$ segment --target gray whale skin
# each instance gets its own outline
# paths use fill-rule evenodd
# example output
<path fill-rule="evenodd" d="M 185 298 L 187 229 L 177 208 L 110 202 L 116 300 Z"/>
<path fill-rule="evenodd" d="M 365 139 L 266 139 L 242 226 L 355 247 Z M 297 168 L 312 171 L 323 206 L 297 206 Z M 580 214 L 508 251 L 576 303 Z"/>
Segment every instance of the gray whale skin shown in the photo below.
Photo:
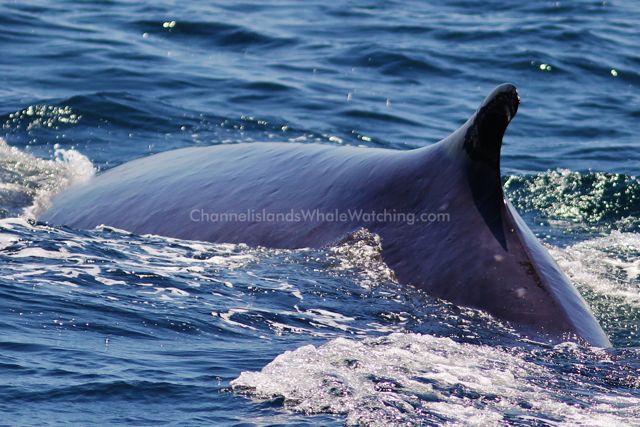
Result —
<path fill-rule="evenodd" d="M 599 347 L 612 346 L 584 300 L 503 194 L 500 173 L 500 152 L 504 132 L 517 111 L 519 99 L 515 86 L 505 83 L 493 90 L 469 120 L 446 139 L 426 147 L 407 151 L 314 144 L 274 143 L 252 143 L 179 149 L 139 159 L 114 168 L 81 185 L 65 190 L 54 199 L 53 206 L 38 219 L 48 223 L 88 229 L 103 224 L 142 234 L 154 234 L 185 239 L 253 245 L 278 248 L 324 247 L 363 227 L 381 236 L 384 261 L 393 269 L 399 282 L 423 289 L 426 293 L 460 305 L 481 309 L 511 324 L 526 337 L 552 343 L 568 340 Z M 382 212 L 439 214 L 448 221 L 421 220 L 411 225 L 396 218 L 366 218 L 329 221 L 326 215 L 299 221 L 261 221 L 257 218 L 227 217 L 227 221 L 212 221 L 216 214 L 229 213 L 297 213 L 304 212 Z"/>

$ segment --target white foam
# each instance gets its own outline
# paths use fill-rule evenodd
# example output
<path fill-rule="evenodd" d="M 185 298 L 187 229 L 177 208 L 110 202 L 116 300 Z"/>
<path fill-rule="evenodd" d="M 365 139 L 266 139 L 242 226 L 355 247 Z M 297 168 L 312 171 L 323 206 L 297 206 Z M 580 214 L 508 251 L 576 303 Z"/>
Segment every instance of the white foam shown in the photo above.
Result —
<path fill-rule="evenodd" d="M 599 295 L 617 298 L 632 306 L 640 307 L 640 234 L 614 231 L 609 235 L 581 242 L 564 249 L 554 248 L 549 248 L 552 254 L 562 268 L 575 283 L 588 288 Z"/>
<path fill-rule="evenodd" d="M 3 206 L 18 205 L 22 208 L 22 215 L 27 218 L 34 219 L 50 206 L 52 198 L 61 191 L 70 186 L 82 183 L 94 176 L 95 169 L 89 159 L 75 150 L 67 150 L 56 148 L 54 152 L 54 159 L 50 160 L 41 159 L 7 144 L 4 140 L 0 137 L 0 172 L 12 179 L 5 179 L 0 185 L 0 200 Z"/>
<path fill-rule="evenodd" d="M 29 247 L 20 250 L 12 254 L 12 258 L 27 258 L 32 257 L 39 258 L 54 259 L 52 260 L 68 258 L 69 254 L 68 252 L 63 250 L 59 251 L 51 251 L 36 247 Z"/>
<path fill-rule="evenodd" d="M 231 383 L 233 390 L 263 399 L 283 398 L 285 408 L 309 414 L 328 413 L 345 415 L 347 425 L 414 425 L 431 420 L 437 424 L 458 425 L 497 425 L 504 422 L 504 414 L 523 419 L 539 418 L 552 425 L 624 425 L 628 420 L 640 417 L 640 399 L 631 395 L 593 388 L 586 397 L 591 404 L 588 409 L 577 408 L 564 403 L 572 396 L 563 396 L 561 390 L 549 390 L 537 384 L 555 383 L 555 373 L 499 348 L 457 343 L 449 339 L 425 335 L 396 333 L 386 337 L 357 340 L 337 338 L 319 347 L 309 345 L 281 354 L 259 372 L 244 372 Z"/>
<path fill-rule="evenodd" d="M 212 316 L 217 316 L 221 318 L 226 323 L 230 325 L 239 327 L 255 331 L 258 330 L 254 327 L 240 322 L 237 322 L 231 319 L 235 314 L 240 314 L 249 313 L 250 311 L 249 309 L 241 308 L 234 308 L 230 309 L 226 312 L 221 313 L 217 312 L 211 312 Z"/>
<path fill-rule="evenodd" d="M 108 286 L 121 285 L 125 285 L 128 284 L 124 281 L 111 279 L 102 277 L 97 274 L 93 274 L 94 279 L 99 282 L 103 284 Z"/>
<path fill-rule="evenodd" d="M 304 313 L 311 319 L 309 323 L 313 326 L 317 327 L 322 326 L 333 328 L 344 331 L 347 331 L 351 329 L 349 324 L 355 320 L 355 318 L 342 315 L 342 314 L 323 309 L 308 309 Z"/>
<path fill-rule="evenodd" d="M 0 250 L 3 250 L 19 240 L 19 238 L 15 236 L 7 234 L 0 233 Z"/>

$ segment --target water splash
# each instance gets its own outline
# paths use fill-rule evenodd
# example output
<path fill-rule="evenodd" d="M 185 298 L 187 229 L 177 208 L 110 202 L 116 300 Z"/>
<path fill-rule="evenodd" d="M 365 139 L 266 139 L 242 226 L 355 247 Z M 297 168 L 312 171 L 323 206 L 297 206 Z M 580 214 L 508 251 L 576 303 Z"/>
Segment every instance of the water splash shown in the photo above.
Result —
<path fill-rule="evenodd" d="M 454 425 L 496 425 L 502 423 L 525 424 L 533 422 L 556 425 L 623 425 L 626 421 L 640 416 L 640 398 L 623 393 L 617 393 L 585 385 L 585 398 L 592 407 L 587 411 L 564 402 L 572 398 L 570 391 L 550 390 L 542 385 L 554 383 L 556 374 L 551 370 L 500 348 L 458 343 L 450 339 L 410 333 L 396 333 L 381 338 L 357 340 L 338 338 L 318 347 L 309 345 L 281 354 L 259 372 L 244 372 L 230 383 L 233 391 L 264 399 L 282 401 L 285 408 L 308 414 L 329 413 L 345 415 L 347 424 L 372 426 L 411 425 L 415 422 Z"/>
<path fill-rule="evenodd" d="M 584 241 L 565 248 L 549 247 L 551 254 L 588 301 L 606 332 L 611 336 L 615 346 L 640 346 L 640 234 L 614 231 L 611 234 Z"/>
<path fill-rule="evenodd" d="M 56 130 L 62 125 L 73 125 L 78 124 L 82 116 L 78 114 L 69 106 L 41 105 L 31 105 L 23 109 L 9 114 L 3 126 L 4 129 L 20 130 L 22 127 L 26 132 L 38 127 L 44 127 Z"/>
<path fill-rule="evenodd" d="M 41 159 L 7 144 L 4 140 L 0 138 L 0 217 L 22 216 L 33 219 L 50 206 L 52 198 L 61 191 L 69 186 L 85 182 L 95 175 L 95 170 L 90 160 L 79 152 L 71 149 L 67 150 L 55 147 L 54 158 L 50 160 Z"/>
<path fill-rule="evenodd" d="M 395 274 L 384 262 L 382 258 L 382 245 L 380 236 L 369 231 L 363 228 L 347 236 L 339 242 L 329 248 L 329 251 L 334 254 L 338 264 L 338 269 L 343 270 L 352 270 L 356 269 L 361 272 L 359 283 L 365 287 L 375 286 L 376 283 L 395 281 Z"/>

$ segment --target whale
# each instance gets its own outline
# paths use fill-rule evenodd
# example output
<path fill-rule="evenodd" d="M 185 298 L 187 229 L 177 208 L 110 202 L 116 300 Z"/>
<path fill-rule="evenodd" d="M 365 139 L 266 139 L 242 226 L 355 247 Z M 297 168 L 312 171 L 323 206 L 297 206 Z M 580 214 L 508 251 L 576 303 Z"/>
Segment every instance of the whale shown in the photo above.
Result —
<path fill-rule="evenodd" d="M 38 220 L 46 223 L 84 229 L 105 225 L 132 232 L 219 243 L 236 243 L 273 248 L 323 248 L 334 244 L 363 228 L 380 237 L 383 259 L 400 283 L 417 287 L 429 295 L 462 306 L 482 310 L 514 327 L 525 338 L 549 344 L 571 341 L 590 346 L 611 347 L 611 343 L 581 295 L 514 208 L 503 192 L 500 168 L 500 155 L 505 131 L 518 110 L 520 99 L 515 85 L 503 84 L 494 89 L 465 123 L 442 141 L 412 150 L 399 150 L 313 143 L 244 143 L 184 148 L 137 159 L 108 170 L 87 181 L 59 193 Z"/>

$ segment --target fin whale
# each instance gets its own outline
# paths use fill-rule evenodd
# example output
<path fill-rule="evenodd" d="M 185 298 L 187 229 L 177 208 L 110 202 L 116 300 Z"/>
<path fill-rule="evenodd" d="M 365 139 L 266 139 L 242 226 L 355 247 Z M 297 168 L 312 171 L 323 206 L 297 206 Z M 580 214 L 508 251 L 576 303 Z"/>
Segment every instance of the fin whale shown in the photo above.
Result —
<path fill-rule="evenodd" d="M 179 149 L 139 159 L 114 168 L 81 185 L 67 189 L 53 200 L 53 204 L 38 220 L 78 228 L 92 228 L 103 224 L 142 234 L 155 234 L 178 238 L 282 248 L 324 247 L 361 228 L 366 228 L 382 237 L 383 258 L 400 282 L 417 286 L 432 295 L 460 305 L 478 308 L 512 324 L 526 336 L 551 342 L 571 340 L 603 348 L 611 344 L 584 300 L 505 197 L 500 177 L 500 152 L 504 133 L 520 104 L 515 86 L 505 83 L 492 91 L 469 120 L 451 135 L 432 146 L 407 151 L 314 144 L 256 143 Z M 436 218 L 408 223 L 409 213 L 415 218 Z"/>

